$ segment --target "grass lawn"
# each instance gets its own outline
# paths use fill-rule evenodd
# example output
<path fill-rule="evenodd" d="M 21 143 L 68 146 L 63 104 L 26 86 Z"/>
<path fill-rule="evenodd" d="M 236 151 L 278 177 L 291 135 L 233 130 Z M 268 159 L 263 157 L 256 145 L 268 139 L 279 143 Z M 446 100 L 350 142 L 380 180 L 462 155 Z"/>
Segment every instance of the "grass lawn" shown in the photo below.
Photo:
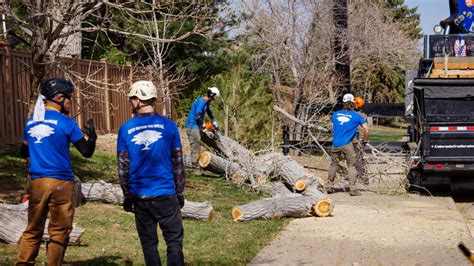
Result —
<path fill-rule="evenodd" d="M 369 137 L 369 142 L 372 141 L 382 141 L 389 142 L 402 141 L 403 138 L 406 134 L 406 129 L 402 128 L 385 127 L 381 126 L 373 126 L 370 128 Z"/>
<path fill-rule="evenodd" d="M 208 201 L 212 203 L 216 216 L 215 220 L 211 222 L 205 222 L 188 220 L 184 221 L 185 230 L 184 251 L 186 264 L 213 264 L 242 265 L 248 263 L 290 220 L 237 222 L 233 222 L 231 216 L 231 210 L 233 206 L 267 196 L 261 193 L 257 194 L 245 188 L 239 188 L 224 180 L 211 177 L 193 176 L 187 175 L 186 198 L 192 201 Z M 69 247 L 66 254 L 65 261 L 73 265 L 144 265 L 144 261 L 135 227 L 133 215 L 125 212 L 118 206 L 90 202 L 76 210 L 75 222 L 86 230 L 81 239 L 81 245 Z M 77 153 L 73 151 L 72 158 L 74 171 L 84 182 L 101 179 L 107 181 L 117 181 L 115 156 L 104 153 L 95 154 L 93 159 L 81 159 Z M 17 148 L 13 147 L 0 149 L 0 163 L 2 167 L 0 171 L 0 181 L 9 180 L 8 186 L 21 186 L 24 181 L 25 161 L 16 157 Z M 12 265 L 18 252 L 17 247 L 0 243 L 0 264 Z M 163 239 L 160 234 L 160 253 L 164 263 L 166 254 Z M 44 262 L 44 245 L 36 262 Z"/>

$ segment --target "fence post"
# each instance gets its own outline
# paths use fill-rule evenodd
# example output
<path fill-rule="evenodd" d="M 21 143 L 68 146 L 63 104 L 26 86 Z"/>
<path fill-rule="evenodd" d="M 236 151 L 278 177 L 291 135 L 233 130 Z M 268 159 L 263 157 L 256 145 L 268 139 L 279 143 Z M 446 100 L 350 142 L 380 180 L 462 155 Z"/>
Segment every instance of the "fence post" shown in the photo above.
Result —
<path fill-rule="evenodd" d="M 82 92 L 80 91 L 83 91 L 85 86 L 85 82 L 81 82 L 80 79 L 76 79 L 78 80 L 75 80 L 76 84 L 76 88 L 75 92 L 76 96 L 76 103 L 78 107 L 77 111 L 78 113 L 76 118 L 78 125 L 83 125 L 84 123 L 83 117 L 87 117 L 82 113 L 86 111 L 85 110 L 82 104 Z M 78 72 L 76 73 L 81 73 L 81 69 L 80 60 L 72 65 L 74 71 Z"/>
<path fill-rule="evenodd" d="M 130 68 L 129 73 L 129 83 L 128 87 L 130 87 L 133 82 L 133 67 L 131 62 L 127 62 L 126 65 L 127 66 Z"/>
<path fill-rule="evenodd" d="M 106 133 L 111 133 L 111 121 L 109 103 L 110 99 L 109 92 L 109 77 L 108 64 L 106 59 L 102 59 L 100 60 L 104 65 L 104 79 L 105 83 L 104 90 L 105 88 L 104 95 L 104 100 L 105 118 Z"/>

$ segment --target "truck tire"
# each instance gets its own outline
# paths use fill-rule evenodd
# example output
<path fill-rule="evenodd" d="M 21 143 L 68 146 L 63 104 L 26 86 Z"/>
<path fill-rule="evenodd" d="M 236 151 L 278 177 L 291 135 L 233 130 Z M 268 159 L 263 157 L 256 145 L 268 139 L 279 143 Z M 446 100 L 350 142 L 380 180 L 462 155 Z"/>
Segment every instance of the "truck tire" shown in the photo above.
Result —
<path fill-rule="evenodd" d="M 421 181 L 421 174 L 420 170 L 411 169 L 408 174 L 407 177 L 408 181 L 407 186 L 407 191 L 420 191 Z"/>

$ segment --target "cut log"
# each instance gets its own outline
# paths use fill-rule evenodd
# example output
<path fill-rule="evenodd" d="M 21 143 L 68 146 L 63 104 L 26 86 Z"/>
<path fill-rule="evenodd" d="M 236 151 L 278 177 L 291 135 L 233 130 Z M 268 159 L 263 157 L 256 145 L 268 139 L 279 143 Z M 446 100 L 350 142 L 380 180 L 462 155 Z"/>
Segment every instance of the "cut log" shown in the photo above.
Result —
<path fill-rule="evenodd" d="M 251 202 L 244 205 L 236 206 L 232 209 L 232 216 L 234 219 L 234 221 L 246 221 L 260 218 L 265 219 L 272 219 L 275 215 L 276 204 L 277 200 L 272 198 L 270 199 L 265 199 Z M 277 199 L 282 199 L 281 197 Z"/>
<path fill-rule="evenodd" d="M 310 195 L 306 196 L 288 196 L 259 200 L 244 205 L 236 206 L 232 209 L 232 216 L 235 221 L 246 221 L 256 219 L 277 219 L 281 217 L 305 217 L 311 215 L 316 215 L 322 217 L 326 217 L 330 215 L 333 209 L 333 206 L 331 200 L 327 198 L 322 198 L 315 196 Z"/>
<path fill-rule="evenodd" d="M 296 196 L 302 196 L 302 194 L 294 193 L 287 188 L 286 185 L 281 182 L 275 182 L 272 187 L 271 190 L 271 192 L 272 198 L 276 198 Z"/>
<path fill-rule="evenodd" d="M 103 181 L 99 181 L 94 183 L 86 183 L 82 184 L 83 193 L 87 200 L 96 201 L 100 201 L 105 203 L 116 204 L 123 204 L 123 192 L 119 184 L 115 184 L 107 183 Z M 209 221 L 213 219 L 214 215 L 212 206 L 207 202 L 196 202 L 186 201 L 185 205 L 181 211 L 183 218 L 189 218 L 199 220 L 204 220 Z"/>
<path fill-rule="evenodd" d="M 121 188 L 118 184 L 107 183 L 103 181 L 100 181 L 92 183 L 82 183 L 82 193 L 86 200 L 95 201 L 100 201 L 105 203 L 116 204 L 123 202 L 123 192 Z"/>
<path fill-rule="evenodd" d="M 313 183 L 313 184 L 309 186 L 304 190 L 303 195 L 312 197 L 316 199 L 316 203 L 313 209 L 316 215 L 320 217 L 325 217 L 329 216 L 333 212 L 334 206 L 334 204 L 332 200 L 325 194 L 318 189 L 319 185 L 319 183 Z"/>
<path fill-rule="evenodd" d="M 218 132 L 217 132 L 210 136 L 205 133 L 201 135 L 201 139 L 207 146 L 216 151 L 216 153 L 223 157 L 231 162 L 237 163 L 247 169 L 250 169 L 252 165 L 252 156 L 249 150 L 248 150 L 236 141 Z"/>
<path fill-rule="evenodd" d="M 252 178 L 252 174 L 246 171 L 243 167 L 236 163 L 225 159 L 219 156 L 208 151 L 200 152 L 199 159 L 199 163 L 200 167 L 206 170 L 219 175 L 225 176 L 233 181 L 238 184 L 242 184 L 251 179 Z"/>
<path fill-rule="evenodd" d="M 195 202 L 187 201 L 186 199 L 184 207 L 181 210 L 182 216 L 183 218 L 187 218 L 206 221 L 212 221 L 214 218 L 214 214 L 212 205 L 206 201 L 206 202 L 199 203 L 201 202 Z"/>
<path fill-rule="evenodd" d="M 18 205 L 8 204 L 0 204 L 0 239 L 5 242 L 11 244 L 17 244 L 23 232 L 26 228 L 28 219 L 28 201 Z M 72 245 L 79 244 L 81 236 L 85 230 L 73 223 L 73 228 L 70 234 L 69 244 Z M 43 237 L 44 242 L 49 239 L 48 231 L 47 227 L 48 227 L 49 220 L 47 220 Z"/>
<path fill-rule="evenodd" d="M 281 180 L 295 191 L 302 192 L 309 183 L 315 182 L 319 182 L 319 178 L 314 176 L 313 173 L 308 170 L 296 161 L 291 158 L 280 153 L 275 153 L 267 153 L 256 157 L 254 165 L 255 172 L 264 174 Z"/>
<path fill-rule="evenodd" d="M 268 176 L 270 177 L 274 175 L 276 170 L 279 166 L 286 158 L 281 152 L 272 152 L 257 156 L 254 161 L 254 166 L 255 172 L 260 173 L 258 174 Z"/>

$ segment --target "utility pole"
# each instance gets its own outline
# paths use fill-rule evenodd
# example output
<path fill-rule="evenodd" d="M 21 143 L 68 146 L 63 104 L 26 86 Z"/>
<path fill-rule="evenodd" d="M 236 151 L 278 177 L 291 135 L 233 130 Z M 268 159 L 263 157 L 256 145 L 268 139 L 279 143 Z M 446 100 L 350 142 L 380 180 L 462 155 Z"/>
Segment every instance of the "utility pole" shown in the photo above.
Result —
<path fill-rule="evenodd" d="M 335 64 L 335 75 L 339 78 L 340 82 L 337 86 L 337 93 L 349 93 L 351 89 L 350 57 L 348 49 L 349 45 L 347 41 L 348 25 L 347 0 L 333 0 L 333 18 L 335 26 L 336 31 L 334 35 L 333 45 L 334 57 L 336 61 Z"/>

